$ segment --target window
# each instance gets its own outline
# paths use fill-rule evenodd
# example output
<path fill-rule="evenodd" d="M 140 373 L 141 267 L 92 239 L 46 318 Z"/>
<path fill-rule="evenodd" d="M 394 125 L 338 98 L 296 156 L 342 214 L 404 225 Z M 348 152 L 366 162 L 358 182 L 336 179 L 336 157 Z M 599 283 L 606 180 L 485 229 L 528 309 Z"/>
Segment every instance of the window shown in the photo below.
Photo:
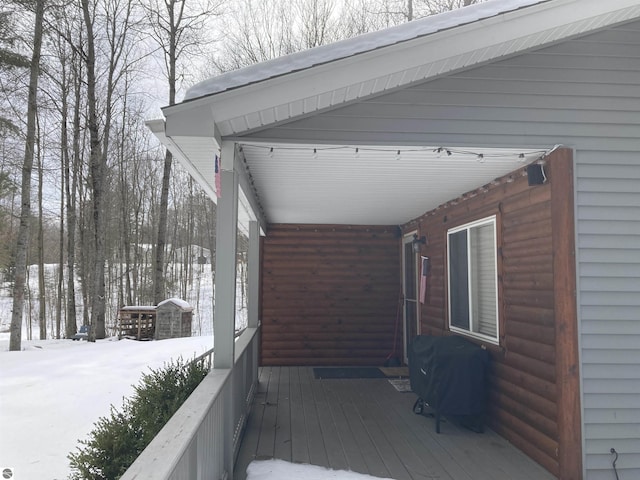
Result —
<path fill-rule="evenodd" d="M 449 230 L 447 235 L 449 287 L 449 324 L 451 330 L 469 334 L 498 343 L 498 335 L 496 232 L 496 217 L 494 216 Z"/>

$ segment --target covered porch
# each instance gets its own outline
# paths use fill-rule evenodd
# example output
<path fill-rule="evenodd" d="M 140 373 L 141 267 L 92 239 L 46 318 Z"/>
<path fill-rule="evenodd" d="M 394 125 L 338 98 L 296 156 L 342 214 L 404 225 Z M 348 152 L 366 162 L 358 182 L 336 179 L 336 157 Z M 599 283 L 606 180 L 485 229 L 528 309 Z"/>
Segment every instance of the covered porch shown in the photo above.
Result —
<path fill-rule="evenodd" d="M 417 395 L 397 391 L 386 378 L 345 380 L 314 378 L 313 367 L 262 367 L 259 373 L 259 381 L 244 437 L 235 466 L 234 479 L 245 480 L 247 465 L 254 460 L 281 459 L 289 462 L 311 464 L 338 470 L 347 470 L 395 480 L 419 480 L 430 479 L 453 480 L 543 480 L 556 478 L 494 432 L 487 429 L 481 435 L 448 420 L 442 426 L 442 434 L 435 434 L 434 418 L 412 413 L 412 407 Z"/>
<path fill-rule="evenodd" d="M 637 2 L 618 0 L 615 8 L 594 0 L 572 0 L 516 0 L 481 4 L 455 12 L 226 74 L 191 88 L 183 103 L 164 109 L 166 119 L 148 125 L 218 203 L 214 371 L 186 408 L 166 428 L 124 478 L 242 478 L 250 459 L 277 458 L 342 468 L 394 478 L 541 478 L 581 479 L 588 468 L 608 475 L 610 446 L 598 437 L 618 438 L 613 420 L 600 416 L 605 392 L 585 383 L 598 398 L 594 429 L 584 430 L 576 304 L 576 284 L 575 191 L 576 146 L 599 154 L 586 159 L 599 167 L 601 151 L 618 142 L 616 116 L 604 123 L 599 111 L 610 111 L 611 84 L 627 85 L 627 66 L 612 68 L 609 56 L 590 59 L 591 47 L 622 48 L 636 34 Z M 490 422 L 495 431 L 479 435 L 447 424 L 437 436 L 429 419 L 412 414 L 413 395 L 394 391 L 384 380 L 316 381 L 310 373 L 314 365 L 380 364 L 391 351 L 405 360 L 409 342 L 415 334 L 444 335 L 465 333 L 492 351 Z M 495 274 L 486 283 L 496 284 L 492 331 L 478 335 L 451 322 L 449 238 L 461 231 L 470 232 L 494 225 Z M 249 331 L 234 343 L 235 256 L 238 231 L 249 239 Z M 403 293 L 401 328 L 397 329 L 398 284 L 419 276 L 422 257 L 430 259 L 429 282 L 424 303 Z M 607 201 L 589 170 L 582 190 L 594 189 L 595 206 Z M 596 375 L 609 376 L 602 347 L 597 347 Z M 528 165 L 536 166 L 541 181 L 529 182 Z M 411 248 L 413 235 L 426 238 L 415 253 Z M 592 435 L 594 446 L 583 452 L 585 435 Z"/>

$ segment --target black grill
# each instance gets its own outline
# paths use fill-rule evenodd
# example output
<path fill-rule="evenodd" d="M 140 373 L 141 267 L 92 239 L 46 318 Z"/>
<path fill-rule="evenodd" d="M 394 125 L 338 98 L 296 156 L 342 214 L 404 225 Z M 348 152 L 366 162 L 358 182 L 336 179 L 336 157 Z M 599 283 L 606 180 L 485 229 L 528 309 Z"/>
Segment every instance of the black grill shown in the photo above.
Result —
<path fill-rule="evenodd" d="M 436 419 L 436 432 L 440 433 L 440 415 L 460 417 L 461 423 L 465 426 L 479 432 L 483 431 L 484 417 L 487 398 L 486 382 L 489 356 L 485 349 L 459 336 L 442 337 L 426 336 L 417 336 L 411 345 L 409 356 L 409 364 L 411 388 L 419 397 L 414 406 L 414 413 L 423 414 L 426 406 Z"/>

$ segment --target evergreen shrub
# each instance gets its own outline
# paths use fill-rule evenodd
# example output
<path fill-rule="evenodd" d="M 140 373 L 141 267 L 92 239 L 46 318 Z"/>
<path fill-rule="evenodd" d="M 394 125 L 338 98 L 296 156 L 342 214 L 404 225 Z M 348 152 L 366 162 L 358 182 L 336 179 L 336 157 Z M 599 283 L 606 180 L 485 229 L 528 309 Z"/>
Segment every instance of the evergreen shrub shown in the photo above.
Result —
<path fill-rule="evenodd" d="M 144 374 L 132 397 L 124 400 L 120 410 L 112 406 L 109 417 L 101 417 L 95 424 L 87 440 L 80 440 L 78 450 L 68 455 L 72 472 L 69 478 L 73 480 L 118 480 L 138 456 L 157 434 L 208 373 L 208 369 L 204 362 L 195 362 L 185 363 L 181 358 L 164 365 L 163 367 Z"/>

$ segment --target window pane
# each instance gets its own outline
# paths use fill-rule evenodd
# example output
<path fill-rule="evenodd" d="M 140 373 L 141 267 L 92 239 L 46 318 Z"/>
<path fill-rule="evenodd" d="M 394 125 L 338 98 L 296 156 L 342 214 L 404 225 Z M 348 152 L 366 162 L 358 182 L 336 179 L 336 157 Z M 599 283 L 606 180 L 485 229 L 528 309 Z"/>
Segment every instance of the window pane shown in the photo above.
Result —
<path fill-rule="evenodd" d="M 468 269 L 467 250 L 467 231 L 463 230 L 449 235 L 449 254 L 450 262 L 449 267 L 450 285 L 451 325 L 457 327 L 469 330 L 470 326 L 469 321 Z"/>
<path fill-rule="evenodd" d="M 494 225 L 491 223 L 472 228 L 469 232 L 471 249 L 471 278 L 473 330 L 489 336 L 497 337 L 496 286 L 496 277 L 495 242 Z"/>

